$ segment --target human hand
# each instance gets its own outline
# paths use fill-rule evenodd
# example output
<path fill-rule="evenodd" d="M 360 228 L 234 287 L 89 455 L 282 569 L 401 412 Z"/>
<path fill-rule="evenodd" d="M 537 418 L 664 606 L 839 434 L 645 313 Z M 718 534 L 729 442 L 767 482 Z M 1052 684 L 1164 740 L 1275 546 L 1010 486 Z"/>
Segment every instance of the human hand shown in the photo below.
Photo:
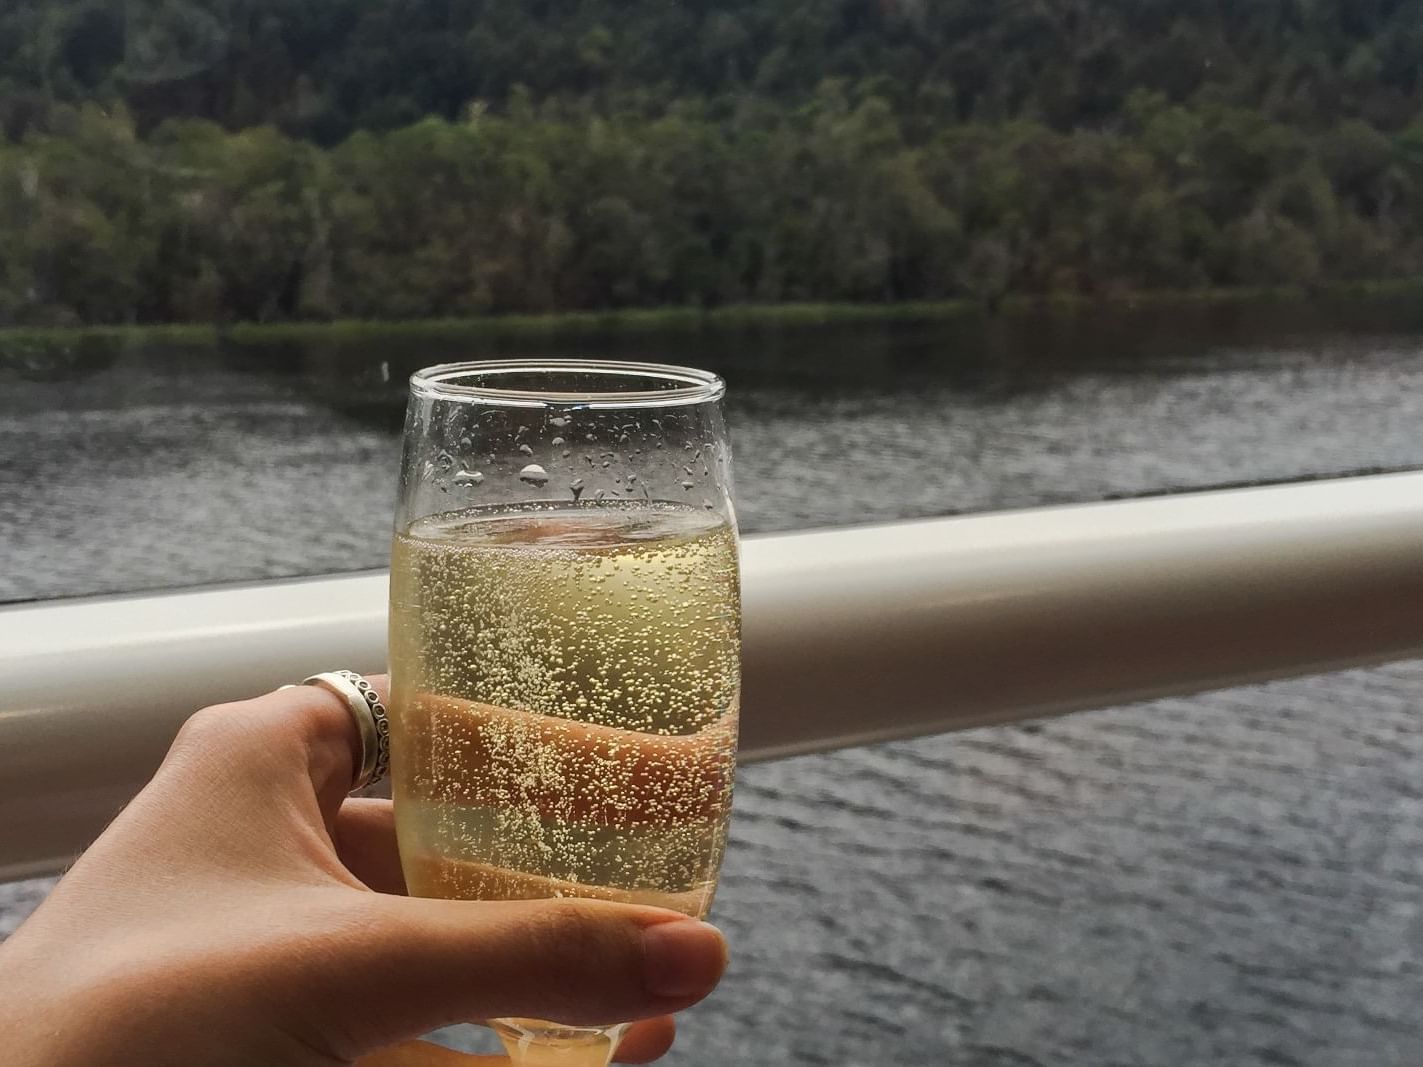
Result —
<path fill-rule="evenodd" d="M 6 1063 L 50 1067 L 170 1064 L 413 1067 L 497 1062 L 407 1041 L 439 1026 L 492 1017 L 540 1017 L 578 1025 L 636 1019 L 618 1054 L 631 1063 L 657 1057 L 672 1041 L 670 1014 L 710 993 L 725 966 L 725 943 L 712 927 L 661 909 L 587 901 L 470 902 L 404 898 L 389 802 L 345 799 L 353 774 L 354 726 L 339 699 L 319 688 L 304 686 L 201 711 L 185 725 L 154 779 L 73 867 L 43 905 L 0 949 L 0 1031 L 6 1035 Z"/>

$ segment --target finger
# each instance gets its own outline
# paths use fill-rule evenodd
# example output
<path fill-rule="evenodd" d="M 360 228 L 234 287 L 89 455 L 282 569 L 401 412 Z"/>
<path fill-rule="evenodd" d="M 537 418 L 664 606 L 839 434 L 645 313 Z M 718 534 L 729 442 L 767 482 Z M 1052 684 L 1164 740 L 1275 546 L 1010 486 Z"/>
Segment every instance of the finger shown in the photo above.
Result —
<path fill-rule="evenodd" d="M 675 1038 L 676 1026 L 674 1018 L 670 1014 L 641 1021 L 630 1027 L 619 1044 L 615 1056 L 616 1062 L 631 1064 L 649 1063 L 664 1056 L 670 1049 Z"/>
<path fill-rule="evenodd" d="M 722 818 L 734 771 L 736 715 L 722 715 L 694 734 L 664 735 L 627 730 L 421 692 L 409 698 L 402 713 L 422 727 L 403 735 L 408 749 L 401 757 L 419 766 L 438 765 L 440 773 L 427 776 L 428 799 L 438 802 L 449 798 L 438 793 L 444 782 L 458 783 L 460 803 L 512 806 L 561 821 L 602 827 L 626 825 L 632 814 L 656 809 L 663 824 L 717 822 Z M 527 753 L 537 753 L 540 774 L 514 777 L 488 773 Z M 617 790 L 607 789 L 607 767 L 617 766 Z M 429 746 L 438 744 L 438 758 Z"/>
<path fill-rule="evenodd" d="M 362 743 L 360 730 L 345 700 L 330 690 L 316 684 L 285 687 L 252 700 L 212 709 L 221 712 L 229 709 L 257 731 L 267 759 L 284 754 L 305 757 L 306 776 L 313 787 L 327 831 L 334 834 L 335 819 L 354 782 L 361 761 Z M 367 676 L 383 702 L 388 702 L 388 677 L 384 675 Z"/>
<path fill-rule="evenodd" d="M 312 1039 L 351 1057 L 469 1019 L 531 1017 L 578 1025 L 596 1025 L 610 1019 L 638 1020 L 676 1012 L 703 998 L 717 983 L 726 965 L 725 941 L 712 926 L 660 909 L 582 900 L 476 902 L 366 894 L 342 898 L 338 928 L 320 952 L 283 977 L 304 989 L 303 1008 L 311 1011 Z"/>
<path fill-rule="evenodd" d="M 388 800 L 373 798 L 349 798 L 342 806 L 337 817 L 333 836 L 339 858 L 349 871 L 368 887 L 380 893 L 404 895 L 407 891 L 398 850 L 392 803 Z"/>
<path fill-rule="evenodd" d="M 419 887 L 418 895 L 454 900 L 482 900 L 499 901 L 559 899 L 578 899 L 640 905 L 669 910 L 692 916 L 704 914 L 708 909 L 713 888 L 709 883 L 686 890 L 672 891 L 648 888 L 628 890 L 560 879 L 548 873 L 517 870 L 475 860 L 455 858 L 421 850 L 412 852 L 404 864 L 411 883 Z"/>
<path fill-rule="evenodd" d="M 160 769 L 126 814 L 129 821 L 145 817 L 162 823 L 167 838 L 181 831 L 209 841 L 215 826 L 229 832 L 234 808 L 244 805 L 243 834 L 230 836 L 219 859 L 229 867 L 286 857 L 292 864 L 317 865 L 342 881 L 355 882 L 339 862 L 333 846 L 335 816 L 351 787 L 359 752 L 359 733 L 344 700 L 316 686 L 295 686 L 249 700 L 208 707 L 191 716 L 178 733 Z M 385 678 L 376 676 L 372 682 L 384 693 Z"/>

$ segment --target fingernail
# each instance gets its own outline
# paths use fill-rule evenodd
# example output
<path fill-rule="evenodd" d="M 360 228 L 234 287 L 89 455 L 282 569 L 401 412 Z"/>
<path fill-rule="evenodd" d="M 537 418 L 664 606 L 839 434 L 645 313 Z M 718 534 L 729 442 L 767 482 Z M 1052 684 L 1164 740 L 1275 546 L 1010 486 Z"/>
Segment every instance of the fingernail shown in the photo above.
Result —
<path fill-rule="evenodd" d="M 646 928 L 643 933 L 645 983 L 649 992 L 656 996 L 668 998 L 681 998 L 710 992 L 725 969 L 727 958 L 725 941 L 717 929 L 706 923 L 690 919 L 662 923 Z"/>

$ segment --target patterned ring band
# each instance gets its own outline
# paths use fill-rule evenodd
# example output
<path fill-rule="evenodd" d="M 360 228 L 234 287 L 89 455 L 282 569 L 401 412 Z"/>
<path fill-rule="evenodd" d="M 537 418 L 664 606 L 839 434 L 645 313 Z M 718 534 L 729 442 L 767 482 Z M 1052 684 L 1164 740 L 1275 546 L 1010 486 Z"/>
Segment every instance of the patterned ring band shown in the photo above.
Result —
<path fill-rule="evenodd" d="M 347 669 L 316 674 L 304 679 L 302 684 L 320 686 L 339 696 L 346 705 L 356 723 L 361 741 L 360 761 L 352 788 L 353 792 L 378 782 L 386 776 L 389 767 L 390 731 L 387 710 L 372 685 L 362 676 Z"/>

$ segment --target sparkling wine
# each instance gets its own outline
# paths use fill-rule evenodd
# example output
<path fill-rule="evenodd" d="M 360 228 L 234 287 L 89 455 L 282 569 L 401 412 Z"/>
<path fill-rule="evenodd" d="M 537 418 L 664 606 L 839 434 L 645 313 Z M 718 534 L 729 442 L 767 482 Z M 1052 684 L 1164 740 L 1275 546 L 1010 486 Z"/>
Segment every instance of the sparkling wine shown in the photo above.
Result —
<path fill-rule="evenodd" d="M 704 916 L 710 904 L 724 847 L 732 788 L 739 703 L 739 584 L 735 533 L 721 515 L 668 502 L 473 509 L 422 518 L 395 540 L 392 568 L 391 664 L 394 791 L 402 860 L 409 889 L 416 895 L 474 899 L 574 896 L 654 904 Z"/>

